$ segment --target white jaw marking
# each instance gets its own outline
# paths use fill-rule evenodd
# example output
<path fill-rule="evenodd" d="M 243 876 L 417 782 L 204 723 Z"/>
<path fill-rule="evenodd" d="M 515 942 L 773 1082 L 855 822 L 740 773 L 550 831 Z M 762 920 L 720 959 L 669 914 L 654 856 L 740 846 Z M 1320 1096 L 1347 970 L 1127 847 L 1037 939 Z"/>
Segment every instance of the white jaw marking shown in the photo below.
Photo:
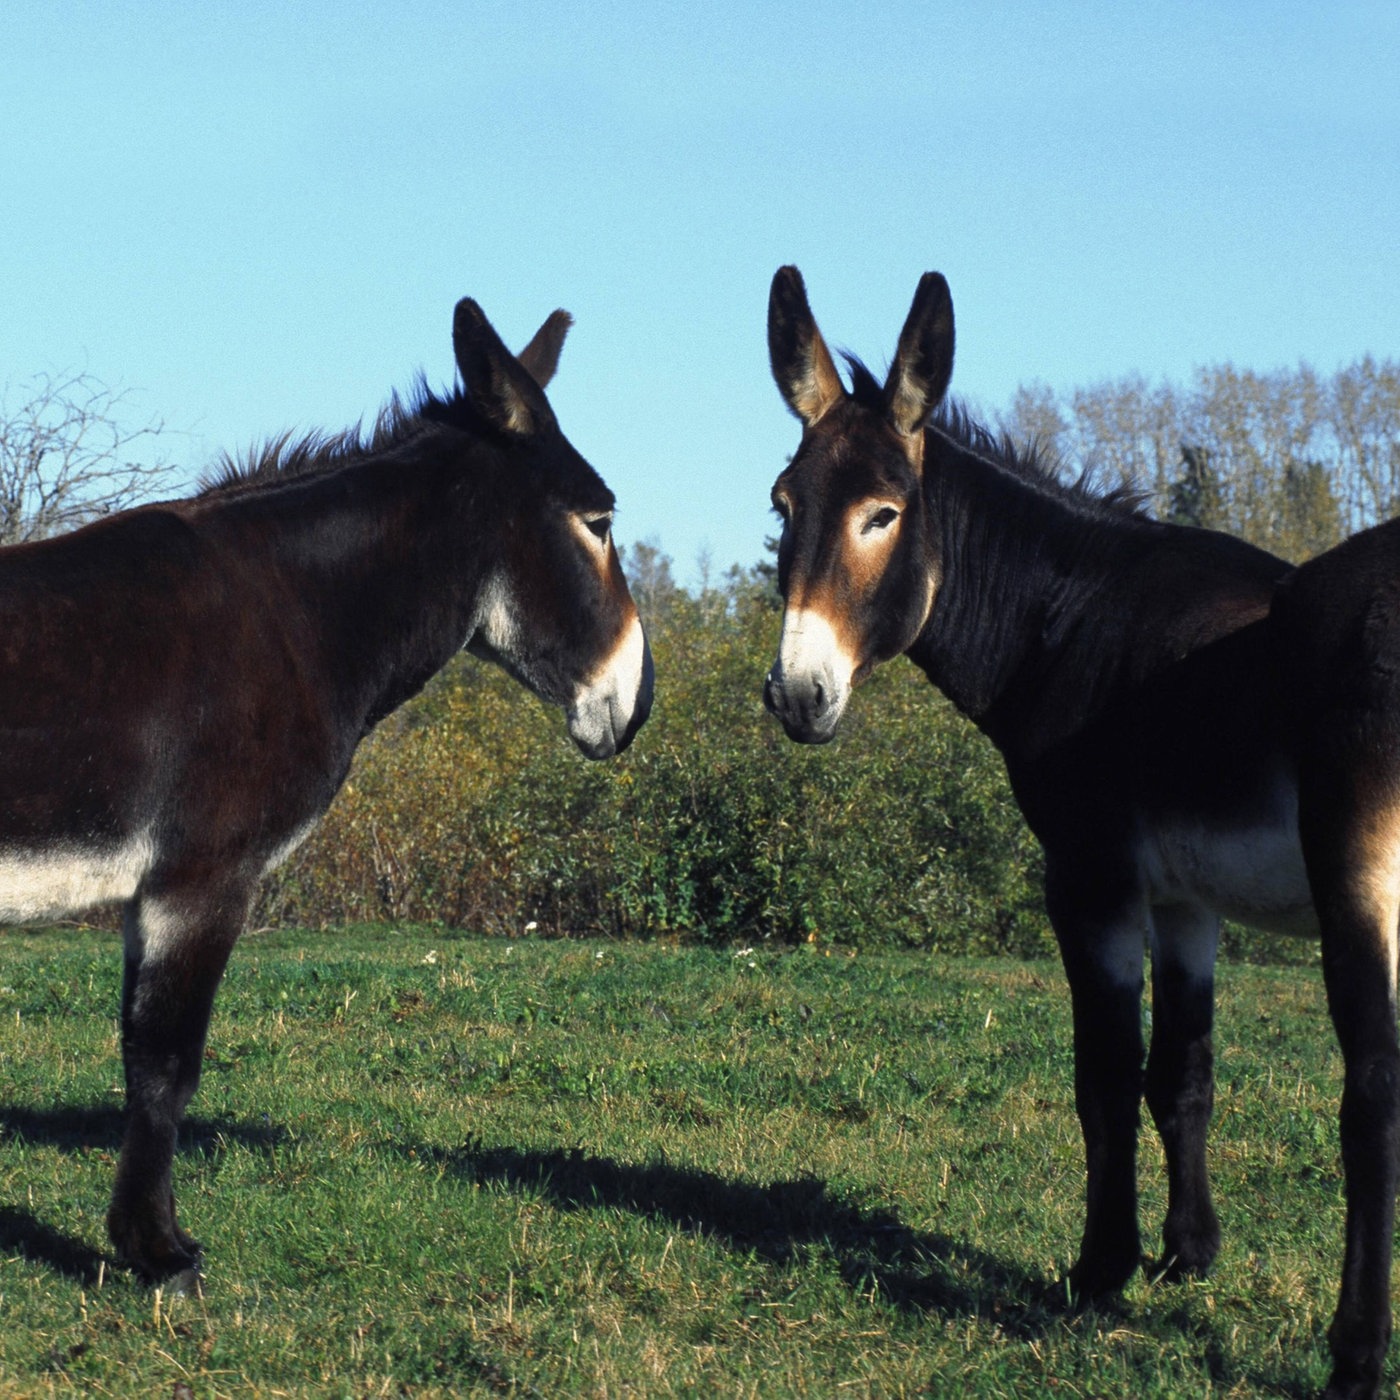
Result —
<path fill-rule="evenodd" d="M 483 587 L 478 598 L 472 633 L 480 633 L 483 639 L 492 650 L 504 655 L 512 652 L 518 631 L 513 598 L 509 589 L 499 576 L 493 576 Z"/>
<path fill-rule="evenodd" d="M 617 739 L 628 727 L 643 689 L 648 651 L 645 632 L 638 615 L 634 611 L 631 619 L 610 655 L 594 675 L 578 688 L 568 709 L 569 729 L 576 741 L 590 748 L 599 747 Z"/>
<path fill-rule="evenodd" d="M 39 851 L 0 849 L 0 920 L 17 923 L 66 916 L 98 905 L 131 899 L 152 863 L 155 851 L 149 836 L 143 833 L 122 845 L 88 847 L 64 843 Z"/>

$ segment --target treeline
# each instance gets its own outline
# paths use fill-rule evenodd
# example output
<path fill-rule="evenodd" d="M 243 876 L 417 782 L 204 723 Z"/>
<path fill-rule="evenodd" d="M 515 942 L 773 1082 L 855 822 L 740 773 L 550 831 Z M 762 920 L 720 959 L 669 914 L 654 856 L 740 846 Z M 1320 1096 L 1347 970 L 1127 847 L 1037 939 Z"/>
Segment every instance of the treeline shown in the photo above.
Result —
<path fill-rule="evenodd" d="M 1288 559 L 1301 560 L 1370 525 L 1400 514 L 1400 363 L 1367 356 L 1325 378 L 1307 365 L 1264 374 L 1226 364 L 1200 369 L 1187 386 L 1130 376 L 1061 394 L 1041 383 L 1020 388 L 999 424 L 1015 438 L 1037 440 L 1054 451 L 1070 476 L 1086 472 L 1097 482 L 1142 493 L 1156 516 L 1236 533 Z"/>
<path fill-rule="evenodd" d="M 911 944 L 958 952 L 1045 954 L 1054 948 L 1040 901 L 1041 855 L 1018 815 L 995 750 L 903 661 L 881 669 L 856 697 L 836 744 L 816 750 L 791 744 L 761 708 L 761 682 L 776 645 L 781 610 L 768 568 L 740 569 L 691 591 L 676 585 L 665 556 L 644 544 L 631 550 L 627 570 L 652 638 L 658 677 L 657 707 L 629 753 L 606 764 L 586 764 L 566 741 L 561 720 L 492 668 L 462 659 L 366 742 L 349 782 L 312 838 L 268 885 L 260 915 L 263 922 L 433 921 L 495 933 L 597 934 L 701 940 Z M 1067 473 L 1140 492 L 1159 517 L 1227 529 L 1296 560 L 1400 509 L 1400 366 L 1367 358 L 1325 380 L 1307 367 L 1265 375 L 1223 367 L 1200 371 L 1188 387 L 1128 378 L 1061 395 L 1039 385 L 1020 391 L 1000 426 L 1053 447 Z M 1245 955 L 1311 956 L 1311 950 L 1236 932 L 1226 942 Z"/>

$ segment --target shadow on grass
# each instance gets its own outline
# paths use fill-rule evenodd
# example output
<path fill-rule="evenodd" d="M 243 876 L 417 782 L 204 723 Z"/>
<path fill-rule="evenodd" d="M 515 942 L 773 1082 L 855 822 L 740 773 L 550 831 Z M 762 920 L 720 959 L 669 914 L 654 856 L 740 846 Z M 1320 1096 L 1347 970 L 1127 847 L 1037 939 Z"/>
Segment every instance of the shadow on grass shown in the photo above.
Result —
<path fill-rule="evenodd" d="M 994 1320 L 1006 1333 L 1030 1339 L 1043 1334 L 1057 1320 L 1077 1312 L 1061 1286 L 948 1235 L 913 1231 L 888 1208 L 864 1208 L 831 1192 L 826 1183 L 812 1177 L 763 1185 L 661 1162 L 634 1166 L 572 1150 L 529 1151 L 469 1144 L 459 1149 L 411 1148 L 418 1160 L 430 1160 L 482 1184 L 495 1182 L 538 1193 L 562 1209 L 612 1208 L 650 1217 L 784 1266 L 814 1249 L 832 1255 L 845 1282 L 856 1292 L 875 1292 L 903 1310 Z"/>
<path fill-rule="evenodd" d="M 27 1144 L 52 1146 L 62 1151 L 120 1151 L 125 1118 L 122 1108 L 111 1105 L 38 1109 L 0 1106 L 0 1140 L 17 1139 Z M 239 1123 L 190 1117 L 180 1123 L 178 1152 L 206 1152 L 227 1141 L 256 1150 L 265 1150 L 287 1141 L 287 1130 L 270 1122 L 262 1124 Z"/>
<path fill-rule="evenodd" d="M 33 1145 L 46 1145 L 64 1152 L 98 1151 L 112 1154 L 114 1164 L 122 1141 L 124 1116 L 120 1107 L 98 1106 L 40 1109 L 0 1106 L 0 1141 L 14 1140 Z M 0 1254 L 15 1254 L 48 1267 L 86 1287 L 95 1286 L 102 1264 L 112 1267 L 113 1257 L 94 1249 L 82 1241 L 55 1229 L 29 1212 L 10 1206 L 0 1206 Z M 282 1127 L 192 1118 L 181 1125 L 179 1151 L 200 1153 L 216 1149 L 221 1142 L 233 1142 L 264 1151 L 287 1139 Z"/>
<path fill-rule="evenodd" d="M 16 1255 L 45 1266 L 87 1288 L 95 1287 L 103 1264 L 111 1265 L 111 1258 L 79 1240 L 61 1233 L 24 1210 L 0 1206 L 0 1254 Z"/>

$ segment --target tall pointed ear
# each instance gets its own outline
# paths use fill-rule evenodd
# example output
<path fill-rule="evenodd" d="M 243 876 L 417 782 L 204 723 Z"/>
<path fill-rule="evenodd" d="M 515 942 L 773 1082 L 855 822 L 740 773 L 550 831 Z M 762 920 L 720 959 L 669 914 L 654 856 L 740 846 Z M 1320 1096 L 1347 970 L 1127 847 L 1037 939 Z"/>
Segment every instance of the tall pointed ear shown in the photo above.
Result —
<path fill-rule="evenodd" d="M 770 291 L 768 322 L 770 365 L 779 389 L 791 409 L 810 427 L 845 397 L 845 391 L 829 351 L 812 317 L 801 273 L 794 266 L 784 266 L 775 274 Z"/>
<path fill-rule="evenodd" d="M 899 340 L 884 392 L 889 418 L 899 432 L 908 438 L 919 432 L 946 392 L 952 373 L 954 353 L 954 316 L 949 286 L 941 274 L 927 271 L 921 279 Z"/>
<path fill-rule="evenodd" d="M 574 321 L 568 312 L 561 309 L 552 313 L 516 358 L 541 388 L 546 388 L 556 371 L 561 350 L 566 336 Z"/>
<path fill-rule="evenodd" d="M 502 431 L 522 435 L 535 434 L 554 426 L 556 421 L 544 393 L 532 374 L 509 352 L 479 306 L 472 298 L 464 298 L 455 307 L 453 327 L 454 356 L 467 394 L 484 417 Z"/>

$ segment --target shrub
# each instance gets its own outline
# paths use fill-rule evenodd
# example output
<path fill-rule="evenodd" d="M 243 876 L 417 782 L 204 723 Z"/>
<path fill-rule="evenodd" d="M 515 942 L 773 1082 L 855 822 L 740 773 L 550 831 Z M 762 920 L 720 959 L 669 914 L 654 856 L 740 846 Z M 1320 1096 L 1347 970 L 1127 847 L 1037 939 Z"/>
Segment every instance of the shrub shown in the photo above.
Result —
<path fill-rule="evenodd" d="M 587 764 L 569 746 L 557 718 L 497 671 L 465 659 L 456 662 L 364 744 L 349 781 L 316 833 L 271 882 L 263 902 L 261 920 L 321 924 L 378 919 L 434 921 L 488 931 L 678 937 L 706 942 L 827 940 L 850 945 L 909 944 L 955 951 L 1045 952 L 1049 946 L 1040 904 L 1037 849 L 1020 821 L 995 751 L 907 664 L 884 667 L 855 699 L 842 739 L 819 751 L 791 744 L 761 708 L 761 682 L 776 643 L 777 613 L 757 579 L 736 573 L 724 589 L 671 590 L 649 625 L 659 681 L 654 715 L 627 754 L 606 764 Z"/>

